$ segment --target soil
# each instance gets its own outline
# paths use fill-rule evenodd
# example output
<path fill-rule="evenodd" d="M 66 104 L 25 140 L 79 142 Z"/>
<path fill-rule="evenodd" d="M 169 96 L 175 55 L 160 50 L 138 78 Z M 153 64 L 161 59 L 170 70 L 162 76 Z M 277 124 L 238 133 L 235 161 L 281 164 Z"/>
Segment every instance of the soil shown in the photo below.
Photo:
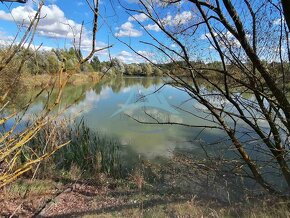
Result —
<path fill-rule="evenodd" d="M 121 199 L 110 196 L 114 189 L 105 186 L 91 185 L 86 183 L 80 182 L 65 185 L 50 181 L 53 185 L 47 188 L 40 190 L 34 187 L 23 190 L 23 188 L 19 188 L 18 184 L 2 190 L 0 192 L 0 214 L 1 217 L 52 217 L 59 216 L 61 217 L 66 216 L 70 217 L 74 214 L 84 213 L 93 210 L 99 210 L 105 207 L 110 207 L 123 204 L 126 200 Z M 19 189 L 15 188 L 16 185 Z"/>
<path fill-rule="evenodd" d="M 9 187 L 0 191 L 0 217 L 78 217 L 92 214 L 94 215 L 111 212 L 117 212 L 129 208 L 140 208 L 141 204 L 140 191 L 137 187 L 129 188 L 122 187 L 121 189 L 115 184 L 110 183 L 104 184 L 90 184 L 90 182 L 76 182 L 65 184 L 63 184 L 51 181 L 37 181 L 44 183 L 50 183 L 49 187 L 41 188 L 37 187 L 36 188 L 34 182 L 24 181 L 26 189 L 25 191 L 19 184 L 13 184 Z M 145 200 L 144 207 L 154 204 L 154 202 L 161 201 L 159 196 L 150 195 L 150 202 Z M 28 182 L 31 186 L 26 186 Z"/>

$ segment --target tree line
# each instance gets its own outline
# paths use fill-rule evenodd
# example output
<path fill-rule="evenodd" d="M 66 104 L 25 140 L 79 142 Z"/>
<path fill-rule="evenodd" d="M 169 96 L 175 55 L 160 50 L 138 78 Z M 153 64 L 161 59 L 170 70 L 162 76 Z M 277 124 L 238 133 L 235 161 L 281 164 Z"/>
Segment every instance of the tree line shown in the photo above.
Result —
<path fill-rule="evenodd" d="M 97 72 L 111 76 L 124 76 L 160 76 L 167 75 L 173 72 L 174 74 L 187 77 L 190 76 L 186 67 L 186 63 L 183 61 L 179 61 L 155 64 L 146 62 L 142 63 L 133 63 L 127 64 L 116 58 L 114 58 L 109 61 L 103 61 L 102 63 L 96 55 L 91 58 L 91 60 L 80 65 L 79 62 L 79 57 L 82 57 L 82 52 L 78 51 L 73 48 L 68 49 L 62 49 L 42 50 L 36 51 L 32 49 L 29 49 L 27 57 L 29 57 L 22 69 L 23 73 L 34 75 L 45 74 L 57 74 L 64 63 L 64 72 L 73 73 L 78 73 Z M 204 75 L 209 75 L 214 79 L 223 79 L 218 72 L 209 70 L 210 69 L 222 69 L 223 65 L 221 61 L 214 61 L 206 63 L 206 62 L 200 60 L 198 61 L 191 61 L 191 64 L 202 70 Z M 281 66 L 279 62 L 272 61 L 271 63 L 265 61 L 264 63 L 272 74 L 274 76 L 279 80 L 279 74 Z M 227 66 L 232 69 L 242 80 L 243 73 L 233 64 L 228 64 Z M 14 60 L 13 65 L 16 66 L 20 63 L 20 60 L 23 55 L 24 49 L 23 52 L 19 52 L 18 57 Z M 6 48 L 2 47 L 0 50 L 0 56 L 6 55 Z M 289 71 L 290 67 L 289 63 L 285 63 L 285 70 Z M 250 65 L 250 63 L 245 63 L 245 65 Z M 289 80 L 290 78 L 285 78 Z"/>

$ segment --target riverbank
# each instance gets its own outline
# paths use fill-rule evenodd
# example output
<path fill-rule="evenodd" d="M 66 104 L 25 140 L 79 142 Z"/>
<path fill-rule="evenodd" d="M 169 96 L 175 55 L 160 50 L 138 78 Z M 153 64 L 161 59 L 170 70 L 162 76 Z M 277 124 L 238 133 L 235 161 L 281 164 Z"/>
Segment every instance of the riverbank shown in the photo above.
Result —
<path fill-rule="evenodd" d="M 21 82 L 24 87 L 29 90 L 32 89 L 37 88 L 41 88 L 54 85 L 55 82 L 58 81 L 58 75 L 45 74 L 35 75 L 27 74 L 23 74 L 21 77 Z M 100 73 L 95 72 L 92 72 L 88 73 L 75 73 L 70 75 L 68 74 L 64 74 L 62 79 L 66 79 L 69 75 L 69 79 L 67 84 L 76 85 L 80 85 L 88 83 L 96 83 L 100 81 L 101 77 Z"/>
<path fill-rule="evenodd" d="M 63 105 L 72 105 L 69 112 L 74 114 L 84 109 L 84 114 L 77 115 L 82 119 L 76 119 L 74 127 L 69 119 L 63 123 L 52 123 L 52 126 L 46 126 L 24 147 L 31 148 L 31 157 L 42 154 L 45 149 L 52 149 L 61 144 L 71 141 L 71 143 L 57 152 L 54 156 L 25 173 L 21 178 L 0 191 L 0 206 L 0 217 L 29 217 L 38 215 L 40 217 L 158 217 L 289 217 L 288 203 L 268 195 L 262 190 L 258 192 L 256 182 L 251 179 L 251 184 L 246 184 L 247 178 L 234 177 L 231 168 L 223 167 L 223 159 L 207 159 L 203 154 L 205 150 L 198 149 L 198 140 L 192 141 L 192 130 L 187 132 L 183 129 L 181 137 L 177 137 L 182 132 L 176 131 L 165 132 L 170 128 L 155 126 L 138 125 L 134 122 L 129 122 L 120 116 L 111 117 L 118 108 L 130 98 L 134 100 L 134 93 L 150 93 L 150 89 L 140 88 L 160 86 L 159 78 L 115 78 L 89 88 L 90 84 L 78 86 L 69 85 L 63 93 Z M 182 97 L 181 93 L 167 87 L 167 91 L 162 97 L 173 104 L 174 96 Z M 45 95 L 40 97 L 39 101 L 36 105 L 44 105 L 47 99 Z M 210 138 L 212 133 L 220 136 L 212 130 L 204 133 L 204 137 Z M 211 148 L 218 148 L 212 145 L 206 150 L 207 154 L 211 154 Z M 28 158 L 27 151 L 20 160 Z M 171 147 L 167 147 L 170 139 Z M 44 146 L 49 141 L 49 147 Z M 225 164 L 230 164 L 226 158 Z M 80 99 L 75 106 L 76 99 Z M 163 140 L 158 139 L 162 135 Z M 110 130 L 105 133 L 104 129 Z"/>
<path fill-rule="evenodd" d="M 28 146 L 37 150 L 43 151 L 42 139 L 51 139 L 53 147 L 66 141 L 71 140 L 70 144 L 58 151 L 54 156 L 29 170 L 20 178 L 0 190 L 0 213 L 0 217 L 134 217 L 243 217 L 290 217 L 288 201 L 268 195 L 264 192 L 253 192 L 236 179 L 224 173 L 221 167 L 214 166 L 212 162 L 196 158 L 196 156 L 186 156 L 182 153 L 172 153 L 171 157 L 158 162 L 144 159 L 137 153 L 129 157 L 136 160 L 135 165 L 128 165 L 128 157 L 117 140 L 104 135 L 94 133 L 82 123 L 70 129 L 65 128 L 61 125 L 44 127 Z"/>
<path fill-rule="evenodd" d="M 159 163 L 141 158 L 137 153 L 130 157 L 137 160 L 134 165 L 128 165 L 128 157 L 119 142 L 109 137 L 91 132 L 84 123 L 76 126 L 70 130 L 55 126 L 49 126 L 38 133 L 35 139 L 29 146 L 33 148 L 37 145 L 40 151 L 41 139 L 58 133 L 51 146 L 60 144 L 71 139 L 71 143 L 57 152 L 54 156 L 28 171 L 19 179 L 0 190 L 0 208 L 0 217 L 132 217 L 209 217 L 290 217 L 287 201 L 268 195 L 264 192 L 254 193 L 249 190 L 241 183 L 219 170 L 209 162 L 175 153 L 171 157 Z M 267 209 L 271 206 L 271 210 Z"/>
<path fill-rule="evenodd" d="M 0 190 L 0 198 L 6 201 L 0 201 L 0 216 L 7 217 L 107 217 L 159 217 L 234 217 L 290 217 L 290 214 L 287 203 L 273 197 L 269 198 L 260 197 L 255 199 L 250 199 L 246 202 L 225 203 L 208 196 L 195 195 L 190 192 L 185 193 L 181 193 L 176 190 L 163 187 L 152 186 L 151 184 L 145 183 L 140 187 L 135 177 L 125 180 L 114 180 L 109 178 L 103 174 L 93 180 L 73 180 L 69 181 L 53 180 L 20 180 L 12 184 L 4 190 Z"/>

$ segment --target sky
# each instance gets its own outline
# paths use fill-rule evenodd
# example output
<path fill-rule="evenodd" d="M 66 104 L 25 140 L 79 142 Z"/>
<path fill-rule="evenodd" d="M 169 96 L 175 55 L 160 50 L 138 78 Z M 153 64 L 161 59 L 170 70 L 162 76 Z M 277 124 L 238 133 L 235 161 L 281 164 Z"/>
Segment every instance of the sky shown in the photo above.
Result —
<path fill-rule="evenodd" d="M 147 33 L 151 34 L 171 49 L 178 49 L 176 45 L 171 41 L 159 30 L 158 26 L 151 21 L 143 14 L 135 12 L 128 12 L 123 8 L 139 9 L 138 0 L 100 0 L 100 16 L 98 24 L 99 27 L 97 35 L 97 47 L 100 48 L 110 45 L 114 45 L 109 50 L 105 50 L 96 54 L 102 62 L 110 59 L 109 57 L 118 59 L 126 63 L 139 62 L 144 62 L 144 59 L 134 53 L 125 43 L 130 45 L 139 53 L 153 60 L 163 57 L 156 57 L 152 47 L 140 42 L 142 41 L 151 42 L 153 41 Z M 92 29 L 92 22 L 93 14 L 86 0 L 45 0 L 45 5 L 43 6 L 41 14 L 42 18 L 39 23 L 36 35 L 33 43 L 36 48 L 42 43 L 42 49 L 47 50 L 54 48 L 65 48 L 69 49 L 72 45 L 74 37 L 78 40 L 81 29 L 82 22 L 84 22 L 84 28 L 81 43 L 81 47 L 83 54 L 89 53 L 91 47 Z M 11 42 L 16 34 L 21 30 L 20 37 L 25 28 L 20 28 L 26 26 L 37 10 L 37 0 L 28 0 L 27 4 L 11 3 L 0 3 L 0 45 L 6 44 Z M 178 30 L 182 25 L 182 28 L 189 26 L 194 22 L 198 22 L 192 4 L 187 4 L 185 0 L 178 4 L 173 6 L 167 10 L 163 10 L 157 11 L 161 21 L 165 26 L 173 32 Z M 188 46 L 193 41 L 197 42 L 191 50 L 195 52 L 190 54 L 193 59 L 216 59 L 216 54 L 212 47 L 208 42 L 208 32 L 204 28 L 199 28 L 195 36 L 190 38 L 191 42 L 182 41 Z M 140 26 L 139 22 L 144 26 L 148 33 Z M 224 32 L 228 37 L 232 37 L 228 32 Z M 154 0 L 158 6 L 159 0 Z M 87 0 L 92 3 L 94 0 Z"/>
<path fill-rule="evenodd" d="M 122 61 L 127 63 L 136 62 L 144 62 L 142 58 L 134 54 L 123 42 L 133 45 L 137 52 L 148 57 L 154 55 L 147 45 L 140 43 L 140 41 L 150 41 L 149 37 L 139 25 L 136 20 L 140 22 L 153 34 L 160 38 L 162 37 L 158 27 L 151 22 L 146 16 L 136 13 L 129 13 L 125 11 L 123 7 L 134 8 L 140 8 L 135 0 L 121 0 L 123 1 L 113 0 L 110 1 L 100 0 L 100 12 L 101 16 L 98 23 L 99 27 L 97 35 L 97 47 L 100 48 L 109 45 L 114 45 L 109 51 L 105 50 L 97 54 L 100 60 L 104 61 L 109 59 L 109 54 L 112 58 L 116 57 Z M 38 30 L 33 43 L 36 48 L 42 43 L 42 49 L 47 50 L 54 48 L 71 48 L 74 35 L 78 40 L 81 29 L 81 23 L 84 22 L 85 27 L 83 31 L 82 42 L 82 50 L 84 54 L 91 50 L 91 35 L 93 14 L 85 0 L 46 0 L 41 13 L 42 17 L 38 26 Z M 38 7 L 34 0 L 28 0 L 27 4 L 11 3 L 0 3 L 0 44 L 6 44 L 12 41 L 20 28 L 23 34 L 24 28 L 19 27 L 27 25 Z M 169 26 L 175 26 L 179 22 L 186 22 L 192 18 L 192 12 L 184 10 L 175 14 L 165 14 L 163 19 L 167 21 Z"/>

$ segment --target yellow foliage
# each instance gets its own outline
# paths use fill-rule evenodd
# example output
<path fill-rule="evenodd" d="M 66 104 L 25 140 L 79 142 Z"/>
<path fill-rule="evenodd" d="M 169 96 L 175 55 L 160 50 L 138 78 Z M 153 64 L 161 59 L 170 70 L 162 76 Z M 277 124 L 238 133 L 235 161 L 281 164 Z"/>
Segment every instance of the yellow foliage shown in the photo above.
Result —
<path fill-rule="evenodd" d="M 69 143 L 69 141 L 53 147 L 49 149 L 40 154 L 32 148 L 29 147 L 28 144 L 43 128 L 46 124 L 47 125 L 56 119 L 64 111 L 61 111 L 55 114 L 52 113 L 53 109 L 61 102 L 62 92 L 69 78 L 63 78 L 58 80 L 58 94 L 56 99 L 52 102 L 48 101 L 44 107 L 45 108 L 42 112 L 33 123 L 24 130 L 19 133 L 15 133 L 16 128 L 20 125 L 21 118 L 17 119 L 12 127 L 9 131 L 5 131 L 0 137 L 0 188 L 6 185 L 15 180 L 26 172 L 32 169 L 36 165 L 42 161 L 48 158 L 52 155 L 58 150 Z M 14 111 L 8 115 L 4 116 L 0 119 L 0 125 L 5 125 L 6 122 L 14 118 L 18 114 L 22 111 Z M 0 112 L 2 112 L 9 102 L 4 102 L 7 96 L 6 94 L 1 97 L 0 105 L 4 105 L 0 108 Z M 39 94 L 26 105 L 23 107 L 23 111 L 26 111 L 27 109 L 43 91 L 43 89 Z M 24 156 L 23 153 L 24 150 L 30 154 Z M 59 72 L 59 77 L 62 77 L 62 72 Z M 48 92 L 52 94 L 52 91 Z M 51 99 L 49 95 L 48 99 Z M 57 86 L 53 86 L 52 90 L 53 88 Z"/>

